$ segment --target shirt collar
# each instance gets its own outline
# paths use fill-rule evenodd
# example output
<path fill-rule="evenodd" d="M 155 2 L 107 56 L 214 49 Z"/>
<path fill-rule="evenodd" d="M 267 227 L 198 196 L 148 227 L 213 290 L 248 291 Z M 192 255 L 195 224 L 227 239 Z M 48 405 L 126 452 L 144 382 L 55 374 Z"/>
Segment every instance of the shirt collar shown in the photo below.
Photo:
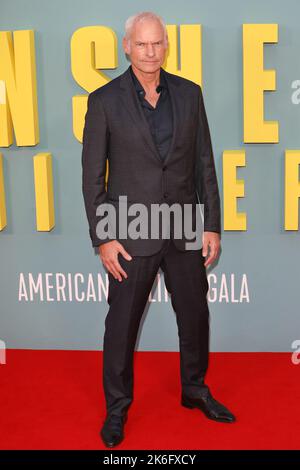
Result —
<path fill-rule="evenodd" d="M 141 96 L 145 95 L 145 91 L 143 87 L 139 81 L 133 70 L 131 65 L 130 64 L 130 69 L 131 77 L 132 77 L 135 88 L 139 96 Z M 162 89 L 167 89 L 167 84 L 163 69 L 161 66 L 160 71 L 160 79 L 159 84 L 157 88 L 157 92 L 159 92 L 161 88 Z"/>

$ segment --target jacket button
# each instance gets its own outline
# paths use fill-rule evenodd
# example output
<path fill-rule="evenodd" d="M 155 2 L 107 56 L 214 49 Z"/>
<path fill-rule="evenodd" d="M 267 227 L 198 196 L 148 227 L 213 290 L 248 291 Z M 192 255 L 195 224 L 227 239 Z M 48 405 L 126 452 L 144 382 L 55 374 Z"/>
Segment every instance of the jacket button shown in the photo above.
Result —
<path fill-rule="evenodd" d="M 166 166 L 163 166 L 162 170 L 164 171 L 168 168 Z"/>
<path fill-rule="evenodd" d="M 164 194 L 164 198 L 167 198 L 169 194 L 167 192 L 165 193 Z"/>

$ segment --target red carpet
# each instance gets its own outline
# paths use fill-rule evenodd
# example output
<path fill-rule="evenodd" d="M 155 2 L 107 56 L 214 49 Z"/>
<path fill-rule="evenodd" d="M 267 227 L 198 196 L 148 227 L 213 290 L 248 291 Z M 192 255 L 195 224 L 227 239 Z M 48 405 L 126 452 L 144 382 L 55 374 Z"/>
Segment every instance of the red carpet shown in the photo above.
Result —
<path fill-rule="evenodd" d="M 137 352 L 135 356 L 135 399 L 130 409 L 125 430 L 125 439 L 116 449 L 287 449 L 300 449 L 300 365 L 292 365 L 290 353 L 212 353 L 207 381 L 215 397 L 226 405 L 236 414 L 238 421 L 234 424 L 217 423 L 209 420 L 198 410 L 190 410 L 180 406 L 179 353 Z M 86 351 L 63 351 L 7 350 L 6 365 L 0 365 L 1 389 L 1 413 L 0 418 L 1 432 L 0 449 L 104 449 L 98 433 L 105 415 L 104 401 L 101 378 L 102 370 L 102 352 Z"/>

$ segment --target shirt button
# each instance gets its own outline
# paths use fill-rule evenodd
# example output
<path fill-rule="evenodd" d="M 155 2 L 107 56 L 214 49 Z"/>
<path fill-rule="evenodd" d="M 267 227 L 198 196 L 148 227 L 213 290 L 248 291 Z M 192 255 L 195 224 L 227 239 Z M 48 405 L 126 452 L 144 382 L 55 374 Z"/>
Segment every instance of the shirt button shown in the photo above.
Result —
<path fill-rule="evenodd" d="M 167 198 L 169 194 L 170 193 L 165 192 L 164 194 L 164 198 Z"/>
<path fill-rule="evenodd" d="M 162 170 L 164 171 L 168 168 L 166 166 L 163 166 Z"/>

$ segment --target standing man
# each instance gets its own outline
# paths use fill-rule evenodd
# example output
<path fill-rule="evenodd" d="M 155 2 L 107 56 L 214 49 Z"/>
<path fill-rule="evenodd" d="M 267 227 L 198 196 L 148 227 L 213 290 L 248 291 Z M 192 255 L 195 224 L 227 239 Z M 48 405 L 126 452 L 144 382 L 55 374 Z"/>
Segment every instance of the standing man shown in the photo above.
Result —
<path fill-rule="evenodd" d="M 208 284 L 205 268 L 217 258 L 220 246 L 220 200 L 210 136 L 201 87 L 193 82 L 165 71 L 162 67 L 168 47 L 167 31 L 163 19 L 151 12 L 142 12 L 126 20 L 123 48 L 131 64 L 123 74 L 89 94 L 83 137 L 82 165 L 83 171 L 82 187 L 92 245 L 98 249 L 100 257 L 109 274 L 108 313 L 106 317 L 103 350 L 103 378 L 107 415 L 100 434 L 106 446 L 112 447 L 122 442 L 128 409 L 133 399 L 133 355 L 140 321 L 158 270 L 162 268 L 167 289 L 170 293 L 178 327 L 182 394 L 180 403 L 187 408 L 199 408 L 209 419 L 229 423 L 235 422 L 234 414 L 213 398 L 205 381 L 209 351 L 209 313 L 207 301 Z M 188 250 L 186 237 L 165 239 L 161 234 L 156 238 L 120 237 L 115 228 L 104 236 L 100 229 L 105 219 L 103 211 L 96 209 L 109 203 L 116 210 L 117 216 L 124 212 L 124 199 L 120 201 L 119 196 L 126 196 L 130 204 L 142 203 L 149 211 L 154 204 L 180 205 L 191 204 L 194 224 L 198 201 L 204 206 L 204 227 L 202 248 Z M 105 185 L 106 160 L 110 163 L 107 189 Z"/>

